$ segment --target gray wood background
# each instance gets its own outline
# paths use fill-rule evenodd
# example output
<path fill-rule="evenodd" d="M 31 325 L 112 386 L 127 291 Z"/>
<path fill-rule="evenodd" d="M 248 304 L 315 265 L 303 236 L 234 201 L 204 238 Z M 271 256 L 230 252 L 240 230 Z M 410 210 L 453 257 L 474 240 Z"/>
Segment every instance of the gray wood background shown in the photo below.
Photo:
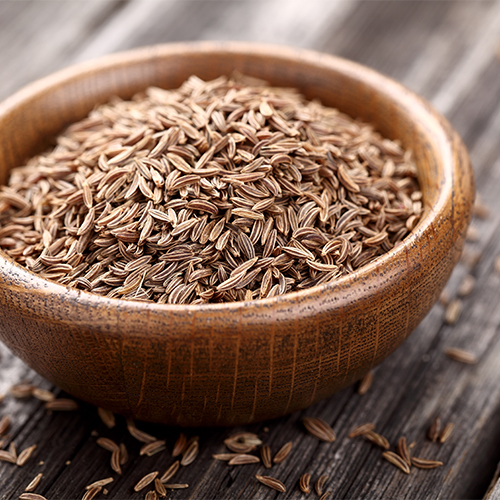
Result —
<path fill-rule="evenodd" d="M 170 492 L 168 499 L 243 499 L 304 498 L 297 485 L 301 473 L 308 471 L 315 481 L 322 473 L 330 476 L 325 489 L 331 492 L 330 499 L 445 499 L 500 498 L 499 470 L 500 448 L 500 274 L 494 270 L 494 260 L 500 252 L 500 55 L 500 1 L 480 0 L 449 1 L 269 0 L 88 0 L 84 1 L 4 0 L 0 2 L 0 98 L 4 98 L 28 82 L 79 61 L 133 47 L 173 41 L 212 39 L 263 41 L 310 48 L 350 58 L 374 68 L 398 80 L 426 98 L 452 122 L 466 143 L 474 165 L 479 195 L 491 211 L 487 218 L 474 218 L 471 240 L 446 289 L 453 299 L 463 277 L 471 273 L 477 281 L 473 292 L 463 299 L 463 312 L 455 326 L 444 323 L 444 305 L 437 304 L 406 343 L 376 369 L 374 382 L 367 395 L 359 396 L 353 386 L 302 412 L 280 419 L 235 429 L 195 429 L 187 433 L 200 435 L 200 457 L 177 473 L 175 482 L 190 484 L 188 489 Z M 129 436 L 121 419 L 115 429 L 106 429 L 91 406 L 83 404 L 75 414 L 48 414 L 37 400 L 17 400 L 8 395 L 0 406 L 0 416 L 9 415 L 13 422 L 4 449 L 13 440 L 19 450 L 36 443 L 36 453 L 23 468 L 0 461 L 0 499 L 17 499 L 37 472 L 44 476 L 36 492 L 50 499 L 81 499 L 87 484 L 110 475 L 116 478 L 105 497 L 102 492 L 95 498 L 142 499 L 147 490 L 134 494 L 133 485 L 145 474 L 158 469 L 162 473 L 173 460 L 169 454 L 180 429 L 139 423 L 140 427 L 167 442 L 168 450 L 150 457 L 139 457 L 140 444 Z M 289 440 L 295 444 L 287 461 L 267 471 L 260 465 L 232 466 L 211 459 L 212 454 L 224 452 L 223 439 L 240 429 L 255 432 L 276 451 Z M 394 446 L 400 436 L 417 442 L 414 452 L 418 456 L 442 460 L 445 466 L 432 470 L 413 470 L 407 476 L 380 457 L 382 452 L 362 439 L 350 440 L 346 436 L 353 427 L 370 420 Z M 11 385 L 25 380 L 50 390 L 58 391 L 0 346 L 0 394 L 7 393 Z M 96 445 L 95 432 L 127 444 L 131 457 L 120 477 L 109 468 L 109 453 Z M 302 416 L 320 417 L 329 422 L 339 436 L 333 444 L 320 443 L 306 434 L 300 423 Z M 456 426 L 449 440 L 441 445 L 425 440 L 426 429 L 437 415 Z M 452 361 L 443 354 L 448 346 L 470 350 L 480 358 L 478 365 L 468 366 Z M 254 474 L 271 474 L 288 485 L 286 495 L 259 485 Z"/>

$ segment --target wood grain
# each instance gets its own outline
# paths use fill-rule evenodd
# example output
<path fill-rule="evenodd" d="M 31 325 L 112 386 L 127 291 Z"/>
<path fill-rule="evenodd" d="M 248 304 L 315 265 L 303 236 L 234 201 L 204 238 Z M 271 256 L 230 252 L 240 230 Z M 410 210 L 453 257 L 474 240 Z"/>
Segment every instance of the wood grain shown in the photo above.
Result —
<path fill-rule="evenodd" d="M 500 282 L 493 269 L 493 260 L 500 251 L 497 234 L 499 227 L 500 116 L 499 99 L 500 65 L 496 56 L 500 25 L 494 23 L 498 2 L 416 2 L 408 0 L 394 17 L 390 12 L 395 2 L 353 2 L 349 13 L 335 25 L 316 23 L 323 31 L 304 45 L 353 58 L 395 77 L 434 102 L 434 95 L 445 95 L 449 86 L 463 89 L 453 96 L 445 113 L 465 140 L 475 169 L 478 191 L 492 211 L 488 219 L 473 219 L 480 233 L 479 241 L 466 243 L 467 251 L 482 251 L 482 259 L 472 268 L 464 262 L 457 266 L 447 286 L 451 296 L 465 274 L 472 271 L 478 282 L 472 294 L 464 300 L 464 311 L 456 326 L 443 325 L 443 306 L 436 305 L 409 339 L 377 368 L 371 390 L 361 398 L 352 386 L 304 411 L 284 418 L 238 428 L 195 432 L 201 435 L 201 457 L 179 473 L 178 481 L 190 483 L 190 489 L 176 491 L 172 498 L 302 498 L 297 485 L 301 472 L 310 471 L 314 480 L 324 473 L 331 475 L 326 487 L 335 498 L 390 498 L 481 498 L 493 478 L 500 455 L 498 379 L 500 375 L 498 329 L 500 322 L 498 309 Z M 50 498 L 82 498 L 84 485 L 111 474 L 107 453 L 96 445 L 90 432 L 94 427 L 102 434 L 127 443 L 132 454 L 138 456 L 139 446 L 129 439 L 123 421 L 111 432 L 98 421 L 93 407 L 83 405 L 82 415 L 45 415 L 42 406 L 35 401 L 15 401 L 8 397 L 0 407 L 0 413 L 13 415 L 12 435 L 19 448 L 40 442 L 36 458 L 21 469 L 0 462 L 0 499 L 17 499 L 25 486 L 40 470 L 45 474 L 38 492 Z M 3 89 L 12 79 L 29 80 L 47 73 L 41 63 L 31 74 L 30 58 L 35 58 L 40 40 L 45 40 L 56 55 L 51 62 L 61 68 L 73 60 L 98 38 L 104 50 L 113 51 L 144 43 L 131 22 L 116 24 L 120 10 L 95 29 L 80 27 L 74 18 L 75 34 L 82 42 L 76 51 L 65 51 L 56 36 L 49 36 L 24 7 L 25 2 L 1 2 L 0 7 L 19 11 L 12 17 L 8 44 L 24 48 L 24 59 L 16 67 L 16 75 L 2 80 Z M 440 458 L 446 465 L 432 471 L 412 471 L 408 477 L 381 459 L 378 451 L 362 440 L 351 441 L 345 437 L 352 428 L 366 421 L 374 421 L 393 446 L 403 433 L 410 442 L 417 439 L 420 456 Z M 294 450 L 285 463 L 270 471 L 253 466 L 236 468 L 211 460 L 211 454 L 224 451 L 223 439 L 237 430 L 254 431 L 276 452 L 286 441 L 294 440 Z M 169 453 L 148 458 L 134 459 L 110 489 L 109 498 L 141 498 L 131 488 L 146 473 L 169 466 Z M 50 386 L 4 349 L 0 367 L 0 393 L 12 383 L 25 379 Z M 305 434 L 300 423 L 301 416 L 322 417 L 333 426 L 339 438 L 331 445 L 319 444 Z M 457 424 L 448 442 L 441 446 L 425 442 L 425 432 L 436 414 Z M 481 357 L 476 367 L 458 365 L 445 358 L 443 349 L 454 346 L 469 349 Z M 285 495 L 257 486 L 254 473 L 276 475 L 289 487 Z M 232 7 L 233 17 L 244 16 L 251 25 L 261 12 L 261 2 L 249 2 Z M 165 437 L 171 451 L 178 428 L 137 424 L 160 438 Z M 489 54 L 482 68 L 465 63 L 471 53 Z M 60 2 L 43 2 L 57 27 Z M 184 22 L 183 39 L 196 39 L 205 36 Z M 213 38 L 225 37 L 214 18 L 206 28 Z M 148 42 L 168 41 L 169 32 L 158 29 Z M 281 35 L 294 45 L 302 43 L 283 25 Z M 160 26 L 163 21 L 151 12 L 141 23 Z M 27 27 L 31 37 L 15 37 L 21 24 Z M 243 22 L 234 38 L 250 37 Z M 221 14 L 224 2 L 210 1 Z M 269 31 L 280 22 L 267 18 Z M 115 38 L 105 36 L 114 25 Z M 0 39 L 7 46 L 1 30 Z"/>

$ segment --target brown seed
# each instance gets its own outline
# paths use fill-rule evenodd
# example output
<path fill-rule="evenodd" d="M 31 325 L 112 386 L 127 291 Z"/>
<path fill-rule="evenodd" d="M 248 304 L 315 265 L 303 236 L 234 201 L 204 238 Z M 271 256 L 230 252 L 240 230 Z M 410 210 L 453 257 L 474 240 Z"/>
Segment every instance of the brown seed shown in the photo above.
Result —
<path fill-rule="evenodd" d="M 54 400 L 55 399 L 55 395 L 50 391 L 35 387 L 32 391 L 32 395 L 36 398 L 42 401 L 49 402 Z"/>
<path fill-rule="evenodd" d="M 111 477 L 110 477 L 96 481 L 85 487 L 86 490 L 92 489 L 93 488 L 102 487 L 114 481 L 115 480 Z"/>
<path fill-rule="evenodd" d="M 403 460 L 410 466 L 411 466 L 411 459 L 409 451 L 407 445 L 406 439 L 405 437 L 401 437 L 398 442 L 397 449 L 398 453 Z"/>
<path fill-rule="evenodd" d="M 17 458 L 16 464 L 19 466 L 23 466 L 28 460 L 36 449 L 37 445 L 35 444 L 25 449 L 21 452 Z"/>
<path fill-rule="evenodd" d="M 159 497 L 163 498 L 166 497 L 167 493 L 167 491 L 165 487 L 161 481 L 157 478 L 156 477 L 154 481 L 155 489 L 155 490 Z"/>
<path fill-rule="evenodd" d="M 138 492 L 139 491 L 140 491 L 154 481 L 155 479 L 158 475 L 158 471 L 155 471 L 148 474 L 141 479 L 134 487 L 134 491 Z"/>
<path fill-rule="evenodd" d="M 386 451 L 382 453 L 383 456 L 386 460 L 394 465 L 407 474 L 411 473 L 410 472 L 410 467 L 406 461 L 398 455 L 395 453 L 391 451 Z"/>
<path fill-rule="evenodd" d="M 427 434 L 428 439 L 435 443 L 437 439 L 438 439 L 440 431 L 441 421 L 439 417 L 440 416 L 436 416 L 429 428 Z"/>
<path fill-rule="evenodd" d="M 156 500 L 158 499 L 158 495 L 156 491 L 155 490 L 151 490 L 145 494 L 145 500 Z"/>
<path fill-rule="evenodd" d="M 465 297 L 471 294 L 474 289 L 476 283 L 476 279 L 472 275 L 468 274 L 466 274 L 461 281 L 457 290 L 457 294 L 461 297 Z"/>
<path fill-rule="evenodd" d="M 71 399 L 63 398 L 59 398 L 48 402 L 45 405 L 45 409 L 53 411 L 74 411 L 78 410 L 78 403 Z"/>
<path fill-rule="evenodd" d="M 385 437 L 373 431 L 368 431 L 364 432 L 363 435 L 364 437 L 371 442 L 384 449 L 388 450 L 390 447 L 389 443 Z"/>
<path fill-rule="evenodd" d="M 304 473 L 300 478 L 299 482 L 299 486 L 302 492 L 306 494 L 310 494 L 310 483 L 311 475 L 308 473 Z"/>
<path fill-rule="evenodd" d="M 24 491 L 26 492 L 30 492 L 34 491 L 41 481 L 42 477 L 43 477 L 43 473 L 38 473 L 26 487 Z"/>
<path fill-rule="evenodd" d="M 110 439 L 105 437 L 99 437 L 96 441 L 97 444 L 101 447 L 111 452 L 118 451 L 120 450 L 119 446 L 117 443 Z"/>
<path fill-rule="evenodd" d="M 122 474 L 121 463 L 120 464 L 121 458 L 121 453 L 119 448 L 112 452 L 110 463 L 112 470 L 119 474 Z"/>
<path fill-rule="evenodd" d="M 189 487 L 189 484 L 181 483 L 183 484 L 175 483 L 171 483 L 173 484 L 168 483 L 164 483 L 165 488 L 168 489 L 185 489 Z"/>
<path fill-rule="evenodd" d="M 442 466 L 443 462 L 439 461 L 431 460 L 424 459 L 416 457 L 412 457 L 412 465 L 413 465 L 418 468 L 425 469 L 430 469 Z"/>
<path fill-rule="evenodd" d="M 327 491 L 329 492 L 326 492 L 322 495 L 321 496 L 319 499 L 320 500 L 326 500 L 331 494 L 331 492 Z"/>
<path fill-rule="evenodd" d="M 176 461 L 170 465 L 163 475 L 159 478 L 162 483 L 168 483 L 168 482 L 175 474 L 178 470 L 180 466 L 180 462 L 178 460 Z"/>
<path fill-rule="evenodd" d="M 272 467 L 272 463 L 271 448 L 267 445 L 263 445 L 260 450 L 261 458 L 264 466 L 268 469 Z"/>
<path fill-rule="evenodd" d="M 224 453 L 220 454 L 213 454 L 212 457 L 213 458 L 217 460 L 224 461 L 228 461 L 234 458 L 240 454 L 237 453 Z"/>
<path fill-rule="evenodd" d="M 158 440 L 150 443 L 147 443 L 141 447 L 140 452 L 140 456 L 144 455 L 151 456 L 159 452 L 164 450 L 166 448 L 165 443 L 166 442 L 162 440 Z"/>
<path fill-rule="evenodd" d="M 451 434 L 454 428 L 454 423 L 448 422 L 442 430 L 439 436 L 439 441 L 440 443 L 444 443 L 447 441 Z"/>
<path fill-rule="evenodd" d="M 472 353 L 468 351 L 461 349 L 452 347 L 445 350 L 445 354 L 451 359 L 458 362 L 468 364 L 475 364 L 478 362 L 478 358 Z"/>
<path fill-rule="evenodd" d="M 34 386 L 30 384 L 19 384 L 12 386 L 9 391 L 12 396 L 18 399 L 22 399 L 30 397 L 34 388 Z"/>
<path fill-rule="evenodd" d="M 29 492 L 23 492 L 19 497 L 20 500 L 48 500 L 43 496 L 35 493 Z"/>
<path fill-rule="evenodd" d="M 287 442 L 276 454 L 273 459 L 274 464 L 278 464 L 282 462 L 287 458 L 290 453 L 293 446 L 293 442 Z"/>
<path fill-rule="evenodd" d="M 136 427 L 135 422 L 131 419 L 127 419 L 127 428 L 129 432 L 133 437 L 139 441 L 146 443 L 157 441 L 157 439 L 149 434 L 145 432 L 140 430 Z"/>
<path fill-rule="evenodd" d="M 373 381 L 373 371 L 369 371 L 361 380 L 358 387 L 357 392 L 359 395 L 363 395 L 367 393 L 371 386 Z"/>
<path fill-rule="evenodd" d="M 124 465 L 127 462 L 129 457 L 127 449 L 125 445 L 126 444 L 121 443 L 119 447 L 120 449 L 120 454 L 119 463 L 120 465 Z"/>
<path fill-rule="evenodd" d="M 374 431 L 375 427 L 376 426 L 372 423 L 366 423 L 357 427 L 350 432 L 348 436 L 350 439 L 363 435 L 365 432 L 370 431 Z"/>
<path fill-rule="evenodd" d="M 245 454 L 237 454 L 237 455 L 229 460 L 228 464 L 231 465 L 243 465 L 250 464 L 259 463 L 260 461 L 259 457 L 253 455 Z"/>
<path fill-rule="evenodd" d="M 194 440 L 186 449 L 182 455 L 181 462 L 180 460 L 180 465 L 185 466 L 189 465 L 190 464 L 195 460 L 198 455 L 199 451 L 199 445 L 197 440 Z"/>
<path fill-rule="evenodd" d="M 91 500 L 102 490 L 102 486 L 97 486 L 87 490 L 82 497 L 82 500 Z"/>
<path fill-rule="evenodd" d="M 111 429 L 111 428 L 115 427 L 116 423 L 115 417 L 113 413 L 111 411 L 98 407 L 97 410 L 99 416 L 101 420 L 107 428 Z"/>
<path fill-rule="evenodd" d="M 4 450 L 0 450 L 0 461 L 9 462 L 15 464 L 16 464 L 17 460 L 17 455 L 9 451 Z"/>
<path fill-rule="evenodd" d="M 255 450 L 259 446 L 263 443 L 255 434 L 246 432 L 242 432 L 233 435 L 228 438 L 224 440 L 225 445 L 232 451 L 236 453 L 248 453 Z"/>
<path fill-rule="evenodd" d="M 255 475 L 256 479 L 263 484 L 277 491 L 284 493 L 286 492 L 286 488 L 284 484 L 282 482 L 275 478 L 268 476 Z"/>
<path fill-rule="evenodd" d="M 323 494 L 323 489 L 329 477 L 328 475 L 324 474 L 319 477 L 314 486 L 316 492 L 319 497 Z"/>
<path fill-rule="evenodd" d="M 9 428 L 11 423 L 10 418 L 10 417 L 6 415 L 2 417 L 2 418 L 0 421 L 0 436 L 1 436 L 5 435 Z"/>
<path fill-rule="evenodd" d="M 320 440 L 328 442 L 333 442 L 336 438 L 335 434 L 332 428 L 324 420 L 317 418 L 304 417 L 302 420 L 305 427 L 308 432 L 314 437 Z"/>
<path fill-rule="evenodd" d="M 172 453 L 172 457 L 176 457 L 182 454 L 184 451 L 186 447 L 187 441 L 187 437 L 182 433 L 181 432 L 174 445 L 174 447 Z"/>
<path fill-rule="evenodd" d="M 450 325 L 456 324 L 462 312 L 463 304 L 461 300 L 457 298 L 452 300 L 448 305 L 445 312 L 445 322 Z"/>

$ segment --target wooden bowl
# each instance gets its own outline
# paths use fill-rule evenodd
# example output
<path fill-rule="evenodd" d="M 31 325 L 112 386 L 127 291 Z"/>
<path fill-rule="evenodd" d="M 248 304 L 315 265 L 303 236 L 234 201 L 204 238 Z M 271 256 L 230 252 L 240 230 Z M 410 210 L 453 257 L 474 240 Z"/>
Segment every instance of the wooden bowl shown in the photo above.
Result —
<path fill-rule="evenodd" d="M 385 136 L 399 140 L 415 153 L 425 208 L 422 220 L 404 242 L 370 264 L 336 282 L 275 298 L 249 302 L 191 306 L 161 305 L 111 299 L 65 287 L 33 275 L 0 252 L 0 337 L 8 347 L 36 371 L 77 398 L 135 418 L 184 426 L 241 424 L 276 417 L 308 406 L 359 379 L 405 340 L 435 303 L 461 253 L 474 195 L 474 181 L 466 150 L 451 126 L 424 101 L 397 83 L 363 66 L 331 56 L 297 49 L 242 43 L 202 43 L 157 46 L 109 56 L 64 70 L 28 86 L 0 105 L 0 182 L 5 182 L 9 171 L 45 146 L 47 141 L 70 123 L 83 118 L 94 106 L 116 95 L 126 98 L 150 85 L 176 89 L 191 73 L 208 80 L 236 70 L 265 79 L 274 85 L 298 87 L 308 98 L 319 98 L 323 103 L 372 123 Z"/>

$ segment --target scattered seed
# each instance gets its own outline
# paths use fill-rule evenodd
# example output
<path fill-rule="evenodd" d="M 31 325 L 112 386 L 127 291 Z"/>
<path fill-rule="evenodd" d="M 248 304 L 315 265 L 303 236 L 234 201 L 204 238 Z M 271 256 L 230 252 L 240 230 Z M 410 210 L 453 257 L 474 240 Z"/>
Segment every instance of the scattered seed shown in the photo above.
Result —
<path fill-rule="evenodd" d="M 308 432 L 314 437 L 320 440 L 328 442 L 333 442 L 336 438 L 335 434 L 332 428 L 324 420 L 317 418 L 304 417 L 302 420 L 305 427 Z"/>
<path fill-rule="evenodd" d="M 36 475 L 26 487 L 24 491 L 26 492 L 30 492 L 34 491 L 41 481 L 42 477 L 43 477 L 43 473 L 40 473 Z"/>
<path fill-rule="evenodd" d="M 177 460 L 169 466 L 169 467 L 161 477 L 160 480 L 163 483 L 168 483 L 168 482 L 175 474 L 178 470 L 180 466 L 180 464 L 179 460 Z"/>
<path fill-rule="evenodd" d="M 441 423 L 439 416 L 436 416 L 429 428 L 427 434 L 428 439 L 435 443 L 437 439 L 438 439 L 440 431 Z"/>
<path fill-rule="evenodd" d="M 243 465 L 250 464 L 259 463 L 260 461 L 259 457 L 253 455 L 245 454 L 237 454 L 236 456 L 229 460 L 228 464 L 231 465 Z"/>
<path fill-rule="evenodd" d="M 394 465 L 407 474 L 411 473 L 410 472 L 410 467 L 406 461 L 398 455 L 395 453 L 391 451 L 386 451 L 381 455 L 389 462 Z"/>
<path fill-rule="evenodd" d="M 224 440 L 224 444 L 232 451 L 236 453 L 248 453 L 255 450 L 259 446 L 263 443 L 256 434 L 245 432 L 241 432 L 236 434 L 235 434 Z"/>
<path fill-rule="evenodd" d="M 457 290 L 457 294 L 461 297 L 465 297 L 471 294 L 474 289 L 476 283 L 476 279 L 472 275 L 468 274 L 466 274 L 463 278 Z"/>
<path fill-rule="evenodd" d="M 357 392 L 359 395 L 363 395 L 367 393 L 371 386 L 373 381 L 373 371 L 369 371 L 361 380 L 358 387 Z"/>
<path fill-rule="evenodd" d="M 140 491 L 154 481 L 155 479 L 158 475 L 158 471 L 156 471 L 148 474 L 141 479 L 134 487 L 134 491 L 138 492 L 139 491 Z"/>
<path fill-rule="evenodd" d="M 445 322 L 450 325 L 456 324 L 462 312 L 463 304 L 461 299 L 457 298 L 451 301 L 448 305 L 445 312 Z"/>
<path fill-rule="evenodd" d="M 16 464 L 17 460 L 17 455 L 9 451 L 4 450 L 0 450 L 0 461 L 9 462 L 15 464 Z"/>
<path fill-rule="evenodd" d="M 120 451 L 120 455 L 119 462 L 120 465 L 124 465 L 128 460 L 129 457 L 127 449 L 125 445 L 126 444 L 121 443 L 119 447 Z"/>
<path fill-rule="evenodd" d="M 302 492 L 306 494 L 310 494 L 310 483 L 311 475 L 308 473 L 304 473 L 300 478 L 299 482 L 299 486 Z"/>
<path fill-rule="evenodd" d="M 412 457 L 412 465 L 418 468 L 425 469 L 430 469 L 442 466 L 443 462 L 439 461 L 431 460 L 424 459 L 416 457 Z"/>
<path fill-rule="evenodd" d="M 119 448 L 112 452 L 110 463 L 112 470 L 119 474 L 122 474 L 121 463 L 121 452 Z"/>
<path fill-rule="evenodd" d="M 36 398 L 42 401 L 47 402 L 53 401 L 55 399 L 55 395 L 50 391 L 35 387 L 32 391 L 32 395 Z"/>
<path fill-rule="evenodd" d="M 180 460 L 180 465 L 185 466 L 189 465 L 190 464 L 195 460 L 198 455 L 199 451 L 199 445 L 197 440 L 194 440 L 186 449 L 182 455 L 181 462 Z"/>
<path fill-rule="evenodd" d="M 290 453 L 293 446 L 293 442 L 287 442 L 276 454 L 273 459 L 273 462 L 276 464 L 282 463 L 288 456 Z"/>
<path fill-rule="evenodd" d="M 46 403 L 45 408 L 52 411 L 76 411 L 78 408 L 78 403 L 72 399 L 62 398 L 58 398 L 60 399 L 55 399 Z"/>
<path fill-rule="evenodd" d="M 327 491 L 329 492 L 326 492 L 322 495 L 321 496 L 319 499 L 320 500 L 326 500 L 331 494 L 331 492 Z"/>
<path fill-rule="evenodd" d="M 261 458 L 264 466 L 268 469 L 272 467 L 272 463 L 271 448 L 267 445 L 263 445 L 260 450 Z"/>
<path fill-rule="evenodd" d="M 323 494 L 323 489 L 329 477 L 328 475 L 324 474 L 319 477 L 314 486 L 316 492 L 319 497 Z"/>
<path fill-rule="evenodd" d="M 149 434 L 145 432 L 140 430 L 136 427 L 135 422 L 131 419 L 127 419 L 127 428 L 131 436 L 138 440 L 139 441 L 146 443 L 150 443 L 156 441 L 157 441 L 157 439 Z"/>
<path fill-rule="evenodd" d="M 407 466 L 411 466 L 411 459 L 409 451 L 407 445 L 406 439 L 405 437 L 401 437 L 398 442 L 397 449 L 398 453 L 403 460 L 409 465 Z"/>
<path fill-rule="evenodd" d="M 165 487 L 161 481 L 157 478 L 154 479 L 155 490 L 159 497 L 164 498 L 162 497 L 166 497 L 167 493 L 167 491 Z"/>
<path fill-rule="evenodd" d="M 102 489 L 101 485 L 87 490 L 84 494 L 82 498 L 82 500 L 92 500 Z"/>
<path fill-rule="evenodd" d="M 144 455 L 151 456 L 159 452 L 164 450 L 166 448 L 164 440 L 158 440 L 150 443 L 147 443 L 141 447 L 140 452 L 140 456 Z"/>
<path fill-rule="evenodd" d="M 187 437 L 182 433 L 181 432 L 174 445 L 174 447 L 172 453 L 172 457 L 176 457 L 182 454 L 184 451 L 186 447 L 187 441 Z"/>
<path fill-rule="evenodd" d="M 461 349 L 452 347 L 445 350 L 445 354 L 451 359 L 458 362 L 468 364 L 475 364 L 478 362 L 478 358 L 472 353 L 468 351 Z"/>
<path fill-rule="evenodd" d="M 147 492 L 145 496 L 145 500 L 157 500 L 158 498 L 157 492 L 154 490 L 150 490 L 152 491 Z"/>
<path fill-rule="evenodd" d="M 263 484 L 277 491 L 284 493 L 286 492 L 286 488 L 284 484 L 282 482 L 275 478 L 268 476 L 255 475 L 256 479 Z"/>
<path fill-rule="evenodd" d="M 85 487 L 86 490 L 89 490 L 93 488 L 102 487 L 114 481 L 115 480 L 111 477 L 110 477 L 96 481 Z"/>
<path fill-rule="evenodd" d="M 43 496 L 35 493 L 29 492 L 23 492 L 19 497 L 20 500 L 48 500 Z"/>
<path fill-rule="evenodd" d="M 6 415 L 2 417 L 2 418 L 0 421 L 0 436 L 1 436 L 5 435 L 9 428 L 11 423 L 10 418 L 10 417 Z"/>
<path fill-rule="evenodd" d="M 118 444 L 114 441 L 108 438 L 104 437 L 99 437 L 96 441 L 97 444 L 108 451 L 112 452 L 119 451 L 120 449 Z"/>
<path fill-rule="evenodd" d="M 366 432 L 370 431 L 374 431 L 375 427 L 376 426 L 372 423 L 366 423 L 359 426 L 354 429 L 349 433 L 348 438 L 354 438 L 362 435 Z"/>
<path fill-rule="evenodd" d="M 115 417 L 113 413 L 113 412 L 110 411 L 103 408 L 98 407 L 97 410 L 99 417 L 106 427 L 110 429 L 115 427 L 116 423 Z"/>
<path fill-rule="evenodd" d="M 20 399 L 31 397 L 34 386 L 30 384 L 18 384 L 13 386 L 12 386 L 9 391 L 11 395 L 15 398 Z"/>
<path fill-rule="evenodd" d="M 17 458 L 16 464 L 21 467 L 22 465 L 23 467 L 36 449 L 37 445 L 35 444 L 25 449 L 21 452 Z"/>
<path fill-rule="evenodd" d="M 364 431 L 363 435 L 366 439 L 380 447 L 384 449 L 388 450 L 390 447 L 389 443 L 385 437 L 373 431 L 370 430 L 365 432 Z"/>
<path fill-rule="evenodd" d="M 185 489 L 189 487 L 189 484 L 181 483 L 183 484 L 175 483 L 176 484 L 163 483 L 166 489 Z"/>
<path fill-rule="evenodd" d="M 441 432 L 439 436 L 439 441 L 440 443 L 444 443 L 447 441 L 451 434 L 454 428 L 454 423 L 448 422 L 445 426 Z"/>

